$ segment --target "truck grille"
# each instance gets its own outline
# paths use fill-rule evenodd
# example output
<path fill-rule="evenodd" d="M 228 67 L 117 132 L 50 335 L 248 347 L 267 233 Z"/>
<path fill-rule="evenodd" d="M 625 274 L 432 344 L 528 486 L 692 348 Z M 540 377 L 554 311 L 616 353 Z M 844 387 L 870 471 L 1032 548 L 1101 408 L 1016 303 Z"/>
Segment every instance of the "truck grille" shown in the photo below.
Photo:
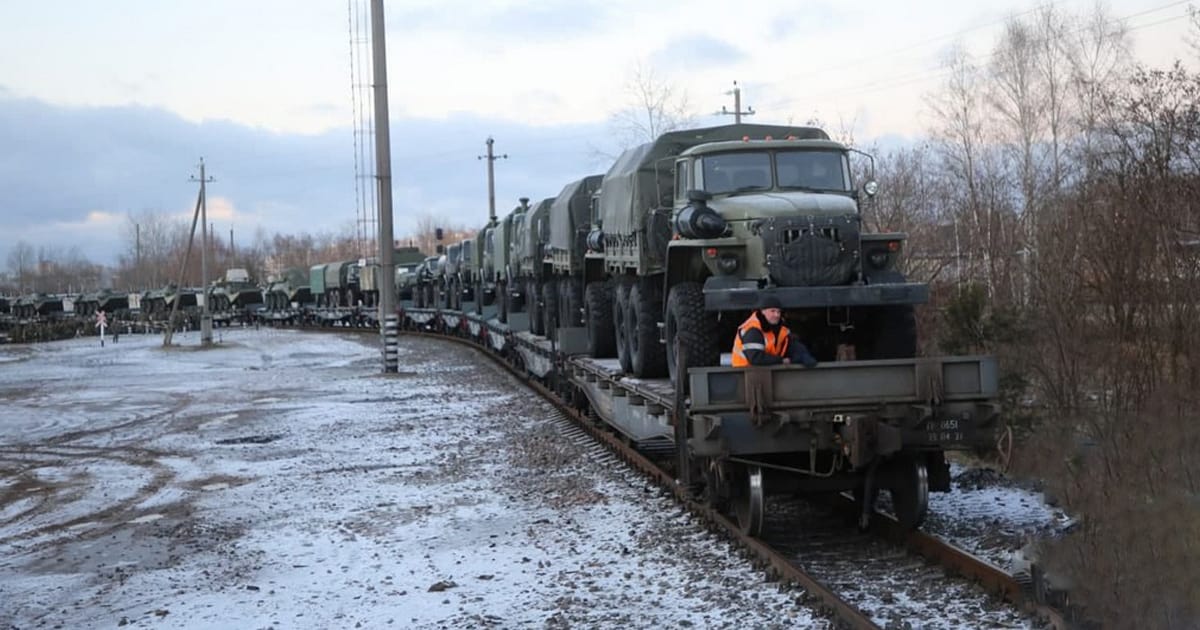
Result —
<path fill-rule="evenodd" d="M 854 278 L 858 262 L 858 233 L 853 224 L 830 225 L 827 219 L 823 226 L 810 219 L 776 219 L 763 225 L 759 232 L 763 238 L 767 269 L 773 281 L 780 286 L 834 286 L 847 284 Z"/>

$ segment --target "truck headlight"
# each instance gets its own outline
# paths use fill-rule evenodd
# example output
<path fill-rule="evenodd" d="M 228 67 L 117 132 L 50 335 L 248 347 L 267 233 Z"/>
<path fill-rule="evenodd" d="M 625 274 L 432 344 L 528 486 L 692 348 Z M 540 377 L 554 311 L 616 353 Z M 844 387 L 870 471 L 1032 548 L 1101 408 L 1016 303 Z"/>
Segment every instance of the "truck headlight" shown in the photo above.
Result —
<path fill-rule="evenodd" d="M 717 267 L 720 272 L 727 275 L 732 275 L 739 269 L 739 260 L 736 254 L 727 253 L 721 255 L 717 260 Z"/>

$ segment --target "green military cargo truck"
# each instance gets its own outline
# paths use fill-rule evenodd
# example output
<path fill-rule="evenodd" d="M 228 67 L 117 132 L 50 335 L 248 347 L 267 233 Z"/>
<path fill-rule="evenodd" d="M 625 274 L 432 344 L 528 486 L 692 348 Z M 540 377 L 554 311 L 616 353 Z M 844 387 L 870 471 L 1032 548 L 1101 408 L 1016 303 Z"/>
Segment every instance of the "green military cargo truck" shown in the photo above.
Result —
<path fill-rule="evenodd" d="M 742 124 L 673 132 L 623 153 L 603 179 L 597 201 L 595 232 L 590 240 L 604 251 L 586 257 L 589 337 L 604 341 L 611 334 L 623 369 L 640 377 L 675 374 L 676 352 L 685 347 L 686 367 L 718 365 L 721 351 L 730 347 L 736 327 L 767 295 L 780 299 L 792 328 L 820 359 L 832 360 L 842 346 L 854 346 L 860 358 L 898 358 L 915 354 L 915 326 L 912 305 L 928 300 L 928 286 L 906 281 L 896 269 L 905 234 L 863 234 L 861 195 L 852 178 L 848 147 L 831 141 L 823 130 L 811 127 Z"/>

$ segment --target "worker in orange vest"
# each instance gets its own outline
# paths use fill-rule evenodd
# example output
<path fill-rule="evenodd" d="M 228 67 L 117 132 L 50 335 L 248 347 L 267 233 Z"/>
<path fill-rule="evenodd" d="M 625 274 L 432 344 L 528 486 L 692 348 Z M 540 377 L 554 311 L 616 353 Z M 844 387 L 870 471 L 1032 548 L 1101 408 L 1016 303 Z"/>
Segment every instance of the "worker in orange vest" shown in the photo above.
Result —
<path fill-rule="evenodd" d="M 772 296 L 767 296 L 761 301 L 761 305 L 740 325 L 734 343 L 732 355 L 732 367 L 766 366 L 784 364 L 800 364 L 810 368 L 817 366 L 817 361 L 803 344 L 791 332 L 783 323 L 782 306 L 779 300 Z"/>

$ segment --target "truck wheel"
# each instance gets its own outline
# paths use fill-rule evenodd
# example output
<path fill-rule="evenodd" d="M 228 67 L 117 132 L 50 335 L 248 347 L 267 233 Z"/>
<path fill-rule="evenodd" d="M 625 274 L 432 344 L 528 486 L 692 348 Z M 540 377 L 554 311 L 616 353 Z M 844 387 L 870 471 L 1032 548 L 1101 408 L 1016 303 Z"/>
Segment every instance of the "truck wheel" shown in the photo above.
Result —
<path fill-rule="evenodd" d="M 595 358 L 611 358 L 616 353 L 613 320 L 614 307 L 613 302 L 613 293 L 611 287 L 605 281 L 595 281 L 587 284 L 585 294 L 586 324 L 589 354 Z"/>
<path fill-rule="evenodd" d="M 542 313 L 544 309 L 540 287 L 536 280 L 530 279 L 526 283 L 526 290 L 525 292 L 527 301 L 529 318 L 529 331 L 536 335 L 545 335 L 543 324 Z"/>
<path fill-rule="evenodd" d="M 512 298 L 509 294 L 506 280 L 496 283 L 496 290 L 500 304 L 498 319 L 502 323 L 507 323 Z"/>
<path fill-rule="evenodd" d="M 662 281 L 659 276 L 639 279 L 630 289 L 626 324 L 632 373 L 639 378 L 656 378 L 666 374 L 664 350 L 660 338 L 658 327 L 658 320 L 662 311 L 661 289 L 657 285 Z"/>
<path fill-rule="evenodd" d="M 686 362 L 683 368 L 717 366 L 720 361 L 721 348 L 727 343 L 732 344 L 732 340 L 722 339 L 718 332 L 718 322 L 715 314 L 705 310 L 705 302 L 701 284 L 695 281 L 673 285 L 668 295 L 665 327 L 666 345 L 666 365 L 673 384 L 678 384 L 681 375 L 676 373 L 677 352 L 683 348 Z"/>
<path fill-rule="evenodd" d="M 633 281 L 624 277 L 620 277 L 615 280 L 613 314 L 613 320 L 615 335 L 617 357 L 622 371 L 626 373 L 632 373 L 632 362 L 630 353 L 629 332 L 627 317 L 629 312 L 630 296 Z"/>
<path fill-rule="evenodd" d="M 583 325 L 582 313 L 584 309 L 582 290 L 582 285 L 573 278 L 567 278 L 564 281 L 564 307 L 565 311 L 562 320 L 564 326 L 575 327 Z"/>
<path fill-rule="evenodd" d="M 559 280 L 552 279 L 542 286 L 542 324 L 543 334 L 549 339 L 555 339 L 558 319 L 558 296 Z"/>

